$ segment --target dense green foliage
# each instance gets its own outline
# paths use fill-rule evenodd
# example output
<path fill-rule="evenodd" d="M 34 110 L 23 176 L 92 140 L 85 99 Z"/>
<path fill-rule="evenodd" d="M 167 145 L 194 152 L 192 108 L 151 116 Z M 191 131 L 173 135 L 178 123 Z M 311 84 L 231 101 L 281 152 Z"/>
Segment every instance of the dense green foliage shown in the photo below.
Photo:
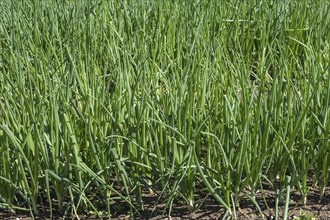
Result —
<path fill-rule="evenodd" d="M 0 208 L 30 211 L 31 215 L 37 214 L 40 197 L 51 207 L 64 212 L 68 208 L 75 214 L 85 210 L 111 212 L 111 199 L 119 199 L 131 207 L 131 212 L 138 213 L 143 207 L 142 193 L 156 193 L 160 201 L 165 202 L 170 213 L 174 199 L 180 200 L 192 211 L 200 204 L 197 192 L 206 192 L 224 207 L 230 215 L 234 215 L 234 207 L 244 196 L 255 202 L 255 193 L 264 183 L 278 193 L 285 202 L 286 181 L 300 192 L 305 203 L 309 189 L 307 178 L 312 177 L 313 182 L 320 190 L 321 199 L 329 182 L 330 158 L 330 79 L 329 75 L 330 53 L 330 5 L 328 0 L 319 1 L 305 0 L 299 1 L 183 0 L 173 1 L 167 0 L 113 1 L 79 0 L 46 1 L 40 0 L 1 0 L 0 5 L 0 128 Z"/>

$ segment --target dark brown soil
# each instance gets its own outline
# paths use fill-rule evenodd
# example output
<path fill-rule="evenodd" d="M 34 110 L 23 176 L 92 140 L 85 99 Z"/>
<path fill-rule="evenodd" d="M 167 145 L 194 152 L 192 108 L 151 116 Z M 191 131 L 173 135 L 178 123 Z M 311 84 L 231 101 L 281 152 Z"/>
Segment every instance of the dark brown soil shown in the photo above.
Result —
<path fill-rule="evenodd" d="M 214 200 L 211 197 L 201 198 L 202 204 L 196 211 L 192 212 L 178 202 L 174 202 L 170 216 L 169 211 L 166 207 L 166 204 L 157 204 L 157 196 L 153 196 L 146 194 L 144 196 L 144 201 L 146 202 L 144 211 L 140 212 L 141 215 L 136 215 L 134 219 L 152 219 L 150 220 L 165 219 L 172 220 L 177 219 L 234 219 L 234 216 L 231 218 L 227 215 L 224 209 Z M 289 219 L 293 219 L 295 217 L 302 217 L 299 219 L 330 219 L 330 185 L 325 189 L 325 194 L 321 202 L 319 199 L 319 192 L 314 188 L 310 190 L 306 205 L 302 205 L 300 201 L 300 197 L 299 193 L 293 190 L 290 197 L 289 215 Z M 269 190 L 262 190 L 256 193 L 256 199 L 260 207 L 262 214 L 258 210 L 250 200 L 244 198 L 236 209 L 236 215 L 237 219 L 262 219 L 262 215 L 263 215 L 265 219 L 275 219 L 275 195 L 273 191 Z M 115 210 L 111 219 L 132 219 L 127 208 L 121 204 L 114 204 Z M 14 215 L 10 213 L 2 211 L 0 210 L 0 219 L 15 219 L 26 220 L 31 219 L 28 215 L 22 214 L 18 214 Z M 35 219 L 49 219 L 49 213 L 44 211 Z M 53 219 L 73 219 L 73 217 L 60 217 L 56 210 L 53 214 Z M 284 210 L 284 205 L 279 205 L 279 219 L 282 219 Z M 100 219 L 100 217 L 81 215 L 79 219 Z"/>

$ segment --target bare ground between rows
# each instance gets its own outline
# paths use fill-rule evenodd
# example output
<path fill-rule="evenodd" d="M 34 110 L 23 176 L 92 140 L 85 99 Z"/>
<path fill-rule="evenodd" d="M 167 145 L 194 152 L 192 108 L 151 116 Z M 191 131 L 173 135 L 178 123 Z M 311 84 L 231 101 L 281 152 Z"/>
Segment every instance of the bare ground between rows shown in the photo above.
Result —
<path fill-rule="evenodd" d="M 186 206 L 181 205 L 178 201 L 173 202 L 172 210 L 170 215 L 165 203 L 157 203 L 157 196 L 144 193 L 143 198 L 145 202 L 145 210 L 139 213 L 142 215 L 135 215 L 134 218 L 139 220 L 146 219 L 156 220 L 161 219 L 222 219 L 227 217 L 225 210 L 215 200 L 208 196 L 204 201 L 202 197 L 197 199 L 203 200 L 203 203 L 200 208 L 193 212 L 189 211 Z M 288 213 L 289 219 L 293 219 L 295 217 L 302 217 L 299 219 L 330 219 L 330 186 L 327 186 L 322 201 L 319 201 L 319 191 L 315 188 L 311 188 L 307 200 L 307 204 L 303 206 L 300 201 L 300 194 L 296 191 L 291 192 L 289 209 Z M 265 218 L 266 219 L 274 219 L 275 215 L 275 195 L 273 190 L 263 190 L 256 193 L 256 199 Z M 242 199 L 239 205 L 236 209 L 236 215 L 237 219 L 260 219 L 262 218 L 260 213 L 253 203 L 247 199 Z M 112 207 L 116 207 L 112 214 L 112 219 L 132 219 L 128 207 L 121 203 L 114 203 Z M 13 219 L 28 220 L 32 218 L 27 215 L 22 213 L 13 214 L 6 212 L 0 209 L 0 219 Z M 40 215 L 35 218 L 38 219 L 50 219 L 49 215 L 49 211 L 46 211 L 40 207 Z M 73 219 L 72 216 L 61 217 L 59 212 L 58 214 L 55 209 L 53 212 L 53 219 Z M 80 214 L 79 219 L 101 219 L 101 218 L 85 214 Z M 284 212 L 284 206 L 280 204 L 278 212 L 281 220 Z M 308 218 L 301 218 L 303 217 L 310 217 Z M 107 217 L 102 218 L 107 219 Z"/>

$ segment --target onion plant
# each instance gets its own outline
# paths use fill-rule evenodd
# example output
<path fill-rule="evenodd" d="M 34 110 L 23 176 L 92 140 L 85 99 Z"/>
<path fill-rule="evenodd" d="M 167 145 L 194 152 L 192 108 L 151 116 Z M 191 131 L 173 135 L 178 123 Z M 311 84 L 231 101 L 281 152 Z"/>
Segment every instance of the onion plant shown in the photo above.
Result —
<path fill-rule="evenodd" d="M 0 133 L 0 210 L 25 211 L 32 216 L 38 215 L 40 201 L 46 201 L 50 211 L 57 210 L 62 214 L 69 213 L 74 216 L 86 211 L 110 217 L 114 211 L 113 201 L 123 202 L 132 216 L 136 216 L 145 208 L 144 194 L 149 193 L 158 197 L 158 202 L 167 204 L 166 208 L 169 216 L 176 201 L 193 211 L 200 207 L 201 195 L 213 197 L 231 216 L 236 216 L 236 208 L 243 199 L 248 199 L 260 209 L 254 196 L 265 184 L 278 193 L 277 203 L 288 205 L 290 190 L 295 188 L 300 192 L 302 203 L 306 203 L 311 180 L 319 190 L 321 201 L 329 184 L 330 160 L 330 79 L 329 75 L 330 53 L 330 1 L 275 1 L 253 0 L 202 1 L 120 0 L 109 1 L 77 0 L 45 1 L 39 0 L 2 0 L 0 4 Z"/>

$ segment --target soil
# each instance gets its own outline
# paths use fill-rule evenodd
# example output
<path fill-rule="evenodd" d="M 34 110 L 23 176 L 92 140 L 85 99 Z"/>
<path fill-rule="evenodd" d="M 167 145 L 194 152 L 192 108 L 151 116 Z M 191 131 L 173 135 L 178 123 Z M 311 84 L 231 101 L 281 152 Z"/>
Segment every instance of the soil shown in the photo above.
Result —
<path fill-rule="evenodd" d="M 201 194 L 202 205 L 193 212 L 189 211 L 186 206 L 181 205 L 178 201 L 174 201 L 172 210 L 170 215 L 168 215 L 169 211 L 164 203 L 157 204 L 157 197 L 149 194 L 144 194 L 143 199 L 145 202 L 145 209 L 138 215 L 134 216 L 137 220 L 148 219 L 154 220 L 163 219 L 171 220 L 180 219 L 230 219 L 223 208 L 213 199 L 209 196 L 204 199 Z M 306 205 L 302 205 L 300 201 L 300 196 L 298 192 L 293 190 L 290 195 L 290 203 L 288 213 L 289 219 L 309 219 L 330 219 L 330 186 L 328 186 L 325 191 L 325 195 L 321 201 L 319 201 L 319 191 L 315 188 L 311 188 Z M 265 219 L 275 219 L 275 195 L 273 191 L 263 189 L 265 190 L 257 192 L 256 199 L 262 212 L 261 214 L 252 202 L 247 199 L 243 199 L 236 208 L 236 213 L 237 219 L 262 219 L 262 215 L 263 215 Z M 112 219 L 132 219 L 132 217 L 126 213 L 130 212 L 125 205 L 118 203 L 114 203 L 113 206 L 115 210 Z M 4 219 L 27 220 L 31 219 L 28 215 L 17 213 L 16 215 L 0 210 L 0 219 Z M 49 212 L 45 211 L 41 211 L 39 216 L 35 219 L 49 219 Z M 90 220 L 95 219 L 100 219 L 99 217 L 84 215 L 80 215 L 79 219 L 86 219 Z M 284 206 L 280 204 L 278 211 L 279 215 L 279 219 L 283 219 Z M 53 219 L 72 219 L 72 217 L 63 218 L 55 211 L 53 214 Z"/>

